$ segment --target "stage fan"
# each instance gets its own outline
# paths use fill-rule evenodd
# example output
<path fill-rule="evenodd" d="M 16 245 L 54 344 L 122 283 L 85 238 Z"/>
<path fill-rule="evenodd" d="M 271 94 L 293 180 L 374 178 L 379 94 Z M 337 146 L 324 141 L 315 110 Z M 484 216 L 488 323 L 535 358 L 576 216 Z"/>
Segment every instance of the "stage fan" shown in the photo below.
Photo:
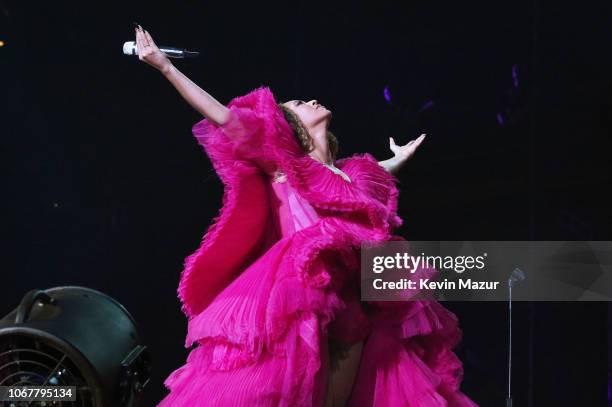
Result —
<path fill-rule="evenodd" d="M 139 404 L 143 390 L 149 380 L 149 354 L 146 346 L 141 345 L 135 322 L 132 317 L 122 305 L 107 295 L 89 288 L 73 286 L 65 286 L 42 290 L 32 290 L 26 294 L 17 308 L 0 320 L 0 386 L 76 386 L 76 401 L 56 401 L 45 405 L 95 407 L 133 407 Z M 24 405 L 44 405 L 37 401 L 30 404 L 23 401 Z M 10 402 L 15 406 L 20 406 L 22 402 Z M 1 402 L 8 406 L 9 401 Z"/>

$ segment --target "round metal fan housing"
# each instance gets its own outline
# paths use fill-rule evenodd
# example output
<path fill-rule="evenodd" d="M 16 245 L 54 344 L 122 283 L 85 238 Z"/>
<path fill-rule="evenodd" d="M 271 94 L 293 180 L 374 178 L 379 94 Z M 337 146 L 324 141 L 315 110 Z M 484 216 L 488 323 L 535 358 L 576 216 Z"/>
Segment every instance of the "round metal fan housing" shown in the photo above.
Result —
<path fill-rule="evenodd" d="M 76 386 L 76 401 L 57 401 L 46 404 L 56 406 L 111 407 L 122 406 L 134 406 L 149 378 L 149 356 L 147 348 L 141 345 L 134 319 L 120 303 L 101 292 L 83 287 L 65 286 L 42 290 L 33 290 L 27 293 L 17 308 L 0 320 L 0 386 Z"/>

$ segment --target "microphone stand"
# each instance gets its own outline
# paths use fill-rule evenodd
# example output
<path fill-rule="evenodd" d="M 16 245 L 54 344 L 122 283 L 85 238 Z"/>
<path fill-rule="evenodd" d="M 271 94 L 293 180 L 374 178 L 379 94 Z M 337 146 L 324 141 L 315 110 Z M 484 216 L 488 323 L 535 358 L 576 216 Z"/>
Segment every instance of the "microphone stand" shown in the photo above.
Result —
<path fill-rule="evenodd" d="M 508 363 L 508 392 L 506 400 L 506 407 L 512 407 L 511 382 L 511 372 L 512 350 L 512 288 L 513 282 L 511 277 L 508 280 L 509 294 L 508 309 L 509 319 L 508 317 L 509 325 L 509 340 Z"/>
<path fill-rule="evenodd" d="M 515 268 L 511 274 L 508 280 L 509 295 L 508 308 L 509 337 L 508 364 L 508 392 L 506 400 L 506 407 L 512 407 L 511 378 L 512 354 L 512 289 L 513 283 L 524 280 L 525 278 L 524 272 L 520 268 Z"/>

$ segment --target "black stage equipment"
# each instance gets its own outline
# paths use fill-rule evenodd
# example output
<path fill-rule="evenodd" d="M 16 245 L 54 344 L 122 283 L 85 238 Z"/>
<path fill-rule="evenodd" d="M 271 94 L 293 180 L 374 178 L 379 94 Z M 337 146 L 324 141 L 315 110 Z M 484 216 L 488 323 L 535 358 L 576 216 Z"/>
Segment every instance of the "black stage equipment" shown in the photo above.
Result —
<path fill-rule="evenodd" d="M 76 401 L 55 401 L 52 406 L 117 407 L 133 407 L 138 405 L 150 376 L 150 361 L 148 348 L 142 345 L 134 319 L 122 305 L 114 299 L 96 290 L 77 286 L 63 286 L 42 290 L 32 289 L 23 298 L 18 307 L 0 320 L 0 386 L 76 386 Z"/>

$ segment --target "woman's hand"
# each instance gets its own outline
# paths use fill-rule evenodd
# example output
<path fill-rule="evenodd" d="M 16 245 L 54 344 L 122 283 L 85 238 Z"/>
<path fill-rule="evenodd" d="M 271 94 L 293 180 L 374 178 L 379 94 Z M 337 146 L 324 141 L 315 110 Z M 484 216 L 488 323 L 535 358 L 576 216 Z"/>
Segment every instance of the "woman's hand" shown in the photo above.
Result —
<path fill-rule="evenodd" d="M 159 49 L 153 40 L 150 34 L 139 25 L 135 28 L 136 32 L 136 47 L 138 56 L 140 60 L 145 62 L 162 72 L 168 69 L 172 64 L 166 55 L 162 52 Z"/>
<path fill-rule="evenodd" d="M 159 70 L 164 76 L 176 89 L 179 93 L 195 110 L 199 112 L 209 120 L 217 125 L 225 124 L 230 119 L 230 110 L 205 91 L 192 81 L 171 63 L 168 57 L 162 52 L 159 49 L 148 32 L 139 25 L 135 28 L 136 32 L 136 46 L 139 59 Z"/>
<path fill-rule="evenodd" d="M 402 146 L 397 145 L 391 136 L 389 140 L 391 150 L 394 154 L 394 157 L 383 161 L 379 161 L 378 163 L 389 172 L 393 174 L 398 174 L 399 170 L 405 163 L 415 152 L 425 138 L 425 134 L 421 134 L 417 139 L 413 140 Z"/>
<path fill-rule="evenodd" d="M 404 161 L 410 158 L 415 152 L 425 138 L 426 134 L 421 134 L 417 139 L 413 140 L 402 146 L 397 145 L 391 136 L 389 140 L 390 144 L 390 149 L 399 160 Z"/>

